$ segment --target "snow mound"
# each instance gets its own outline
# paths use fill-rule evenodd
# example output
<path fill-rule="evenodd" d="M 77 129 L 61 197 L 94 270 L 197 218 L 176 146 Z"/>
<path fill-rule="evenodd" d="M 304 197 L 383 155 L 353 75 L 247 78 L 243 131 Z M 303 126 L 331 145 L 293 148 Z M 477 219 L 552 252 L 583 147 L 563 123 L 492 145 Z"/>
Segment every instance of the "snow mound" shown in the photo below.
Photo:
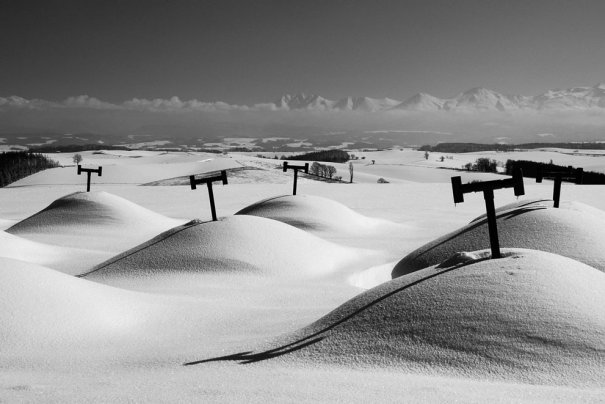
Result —
<path fill-rule="evenodd" d="M 505 251 L 502 259 L 486 261 L 489 251 L 461 254 L 446 264 L 425 269 L 388 282 L 357 296 L 314 323 L 271 344 L 268 351 L 235 355 L 229 358 L 252 362 L 289 354 L 299 359 L 349 366 L 362 365 L 393 366 L 403 370 L 479 378 L 502 379 L 533 383 L 602 386 L 605 381 L 605 274 L 589 266 L 562 256 L 538 251 L 517 249 Z"/>
<path fill-rule="evenodd" d="M 521 203 L 517 206 L 506 207 L 497 213 L 497 223 L 499 242 L 501 247 L 534 249 L 559 254 L 577 260 L 605 272 L 605 213 L 583 204 L 573 203 L 567 208 L 550 208 L 539 200 L 528 203 Z M 406 274 L 440 263 L 457 252 L 489 249 L 490 245 L 487 220 L 483 215 L 460 229 L 445 235 L 413 251 L 396 264 L 392 272 L 393 278 Z"/>
<path fill-rule="evenodd" d="M 239 211 L 235 215 L 249 215 L 263 217 L 286 223 L 303 230 L 321 232 L 325 231 L 339 233 L 356 233 L 377 230 L 380 226 L 392 223 L 385 220 L 370 218 L 362 215 L 342 204 L 327 198 L 305 195 L 292 196 L 286 195 L 271 198 L 255 203 Z"/>
<path fill-rule="evenodd" d="M 107 258 L 106 255 L 99 252 L 54 246 L 32 241 L 1 231 L 0 232 L 0 257 L 9 258 L 49 267 L 73 275 L 81 273 L 84 270 L 80 267 L 91 260 L 101 261 Z"/>
<path fill-rule="evenodd" d="M 14 351 L 27 352 L 54 347 L 74 348 L 72 344 L 80 345 L 89 348 L 108 343 L 109 340 L 123 339 L 128 336 L 140 335 L 142 339 L 148 322 L 165 314 L 157 296 L 147 296 L 143 294 L 122 290 L 66 275 L 45 267 L 6 258 L 0 258 L 0 345 L 6 355 Z"/>
<path fill-rule="evenodd" d="M 337 245 L 278 221 L 252 216 L 241 215 L 229 217 L 218 221 L 204 223 L 195 221 L 168 231 L 95 267 L 86 277 L 95 280 L 116 277 L 138 277 L 156 275 L 162 275 L 167 273 L 220 272 L 228 271 L 296 276 L 313 276 L 330 273 L 345 264 L 356 262 L 364 252 Z"/>
<path fill-rule="evenodd" d="M 7 232 L 37 241 L 66 246 L 85 248 L 109 249 L 113 251 L 120 251 L 138 244 L 170 228 L 180 225 L 183 221 L 168 218 L 115 195 L 105 192 L 78 192 L 64 196 L 54 201 L 46 208 L 9 228 Z"/>

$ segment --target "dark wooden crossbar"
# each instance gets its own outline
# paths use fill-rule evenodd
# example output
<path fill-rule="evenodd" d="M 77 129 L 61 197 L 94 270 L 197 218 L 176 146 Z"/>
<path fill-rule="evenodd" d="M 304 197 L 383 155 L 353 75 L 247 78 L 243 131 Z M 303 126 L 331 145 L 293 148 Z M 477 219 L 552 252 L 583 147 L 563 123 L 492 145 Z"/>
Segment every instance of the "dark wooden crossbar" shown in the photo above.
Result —
<path fill-rule="evenodd" d="M 82 171 L 87 173 L 87 192 L 90 192 L 91 176 L 92 173 L 98 173 L 98 177 L 102 176 L 102 166 L 100 166 L 96 169 L 88 168 L 84 168 L 83 169 L 81 165 L 77 165 L 77 175 L 81 175 Z"/>
<path fill-rule="evenodd" d="M 285 172 L 289 169 L 292 169 L 294 172 L 293 193 L 293 195 L 296 195 L 297 188 L 297 184 L 298 170 L 304 170 L 305 173 L 308 173 L 309 166 L 308 162 L 303 165 L 294 165 L 287 163 L 289 162 L 284 162 L 283 165 L 283 172 Z"/>
<path fill-rule="evenodd" d="M 451 177 L 453 195 L 455 204 L 464 202 L 464 194 L 474 192 L 483 192 L 486 206 L 492 258 L 501 258 L 497 229 L 497 225 L 494 202 L 494 195 L 493 191 L 497 189 L 509 188 L 513 188 L 516 196 L 524 195 L 523 175 L 520 168 L 513 170 L 513 177 L 509 179 L 477 182 L 462 184 L 461 176 Z"/>
<path fill-rule="evenodd" d="M 198 184 L 202 184 L 206 183 L 207 185 L 210 203 L 211 210 L 213 221 L 217 221 L 217 218 L 215 206 L 212 185 L 213 182 L 220 181 L 225 185 L 228 184 L 227 177 L 227 172 L 224 170 L 222 170 L 220 175 L 215 176 L 196 179 L 194 175 L 190 175 L 190 185 L 192 190 L 196 189 Z"/>
<path fill-rule="evenodd" d="M 577 168 L 575 169 L 569 165 L 567 170 L 555 171 L 543 171 L 541 166 L 537 165 L 536 183 L 541 183 L 544 178 L 550 178 L 554 179 L 553 195 L 554 207 L 559 208 L 561 185 L 562 181 L 573 182 L 576 184 L 582 184 L 583 180 L 583 168 Z"/>

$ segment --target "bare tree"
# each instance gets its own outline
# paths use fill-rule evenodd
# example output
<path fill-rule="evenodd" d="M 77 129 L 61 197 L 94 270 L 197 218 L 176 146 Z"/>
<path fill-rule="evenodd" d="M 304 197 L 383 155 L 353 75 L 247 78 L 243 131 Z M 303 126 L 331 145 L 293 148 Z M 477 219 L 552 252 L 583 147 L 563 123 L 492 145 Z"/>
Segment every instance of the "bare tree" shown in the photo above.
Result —
<path fill-rule="evenodd" d="M 353 179 L 354 167 L 352 162 L 349 162 L 349 167 L 350 179 L 350 183 L 354 182 L 353 181 Z"/>
<path fill-rule="evenodd" d="M 74 164 L 78 165 L 83 159 L 83 157 L 79 154 L 74 154 L 74 155 L 72 159 L 74 163 Z"/>

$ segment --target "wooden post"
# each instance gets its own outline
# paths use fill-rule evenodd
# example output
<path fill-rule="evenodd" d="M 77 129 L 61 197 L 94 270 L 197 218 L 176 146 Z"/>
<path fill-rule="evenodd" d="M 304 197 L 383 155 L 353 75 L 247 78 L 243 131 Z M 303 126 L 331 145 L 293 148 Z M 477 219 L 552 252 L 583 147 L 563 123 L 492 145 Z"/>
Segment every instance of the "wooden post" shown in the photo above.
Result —
<path fill-rule="evenodd" d="M 297 184 L 298 170 L 304 170 L 305 173 L 308 173 L 309 166 L 308 162 L 303 165 L 292 165 L 287 162 L 283 162 L 283 172 L 287 172 L 287 169 L 292 169 L 294 172 L 293 193 L 293 195 L 296 195 L 297 189 Z"/>
<path fill-rule="evenodd" d="M 562 181 L 574 182 L 576 184 L 581 184 L 583 181 L 583 168 L 578 168 L 574 170 L 572 166 L 568 166 L 567 171 L 543 171 L 541 165 L 537 166 L 536 182 L 541 183 L 544 177 L 551 177 L 554 179 L 553 196 L 553 208 L 559 208 L 561 188 Z"/>
<path fill-rule="evenodd" d="M 221 170 L 221 175 L 211 177 L 207 177 L 199 179 L 195 179 L 194 175 L 190 175 L 190 185 L 192 190 L 194 190 L 198 187 L 195 185 L 205 183 L 207 184 L 210 203 L 212 217 L 213 221 L 217 221 L 216 211 L 212 186 L 212 183 L 216 181 L 221 181 L 224 185 L 228 184 L 227 179 L 227 174 L 225 170 Z"/>
<path fill-rule="evenodd" d="M 497 224 L 494 201 L 494 195 L 493 191 L 496 189 L 509 188 L 514 188 L 514 192 L 516 196 L 524 195 L 523 175 L 521 169 L 515 169 L 513 172 L 513 177 L 505 180 L 497 180 L 462 184 L 461 176 L 451 177 L 453 196 L 455 204 L 464 202 L 464 194 L 472 192 L 483 192 L 485 200 L 492 259 L 496 259 L 501 258 L 497 229 Z"/>
<path fill-rule="evenodd" d="M 87 173 L 87 192 L 90 192 L 91 176 L 92 173 L 98 173 L 99 178 L 102 174 L 102 166 L 99 166 L 98 169 L 82 168 L 80 164 L 77 167 L 77 175 L 81 175 L 82 171 Z"/>

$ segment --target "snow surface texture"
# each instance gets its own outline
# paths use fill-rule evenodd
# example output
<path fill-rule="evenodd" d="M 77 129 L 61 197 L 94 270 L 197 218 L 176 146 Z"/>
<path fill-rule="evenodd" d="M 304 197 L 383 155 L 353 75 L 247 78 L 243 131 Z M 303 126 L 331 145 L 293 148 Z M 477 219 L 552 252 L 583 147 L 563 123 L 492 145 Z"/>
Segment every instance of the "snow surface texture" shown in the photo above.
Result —
<path fill-rule="evenodd" d="M 87 279 L 101 280 L 113 277 L 139 277 L 170 273 L 195 272 L 234 272 L 255 273 L 278 276 L 304 277 L 325 275 L 346 264 L 352 264 L 368 253 L 336 245 L 293 227 L 277 221 L 258 217 L 241 215 L 204 223 L 192 222 L 163 233 L 151 240 L 97 266 L 90 273 L 85 275 Z"/>
<path fill-rule="evenodd" d="M 145 331 L 150 331 L 154 329 L 148 320 L 162 317 L 163 310 L 158 298 L 115 288 L 80 279 L 40 266 L 0 257 L 1 310 L 0 311 L 0 345 L 4 354 L 54 348 L 74 348 L 73 344 L 89 349 L 97 345 L 125 338 L 129 335 L 145 335 Z"/>
<path fill-rule="evenodd" d="M 210 360 L 237 360 L 250 363 L 282 356 L 341 365 L 367 365 L 394 366 L 417 372 L 432 372 L 477 378 L 501 378 L 520 382 L 577 385 L 602 386 L 605 381 L 605 295 L 605 274 L 582 263 L 553 254 L 529 250 L 505 250 L 503 259 L 489 261 L 489 251 L 458 254 L 446 262 L 393 280 L 361 294 L 314 323 L 270 345 L 268 350 L 229 356 Z"/>
<path fill-rule="evenodd" d="M 113 160 L 106 160 L 107 156 L 93 155 L 85 155 L 85 160 L 84 168 L 94 168 L 103 167 L 102 176 L 92 175 L 91 180 L 91 190 L 100 184 L 143 184 L 166 179 L 201 174 L 234 168 L 241 167 L 240 163 L 228 158 L 217 158 L 213 155 L 189 155 L 185 156 L 177 154 L 177 159 L 174 155 L 166 154 L 148 157 L 142 156 L 135 156 L 136 158 L 125 158 L 121 164 L 109 163 Z M 80 184 L 85 190 L 87 179 L 85 174 L 77 175 L 77 168 L 72 166 L 44 170 L 9 185 L 11 187 L 29 186 L 42 184 L 51 185 Z"/>
<path fill-rule="evenodd" d="M 6 232 L 33 240 L 53 244 L 74 247 L 121 251 L 148 239 L 167 229 L 180 225 L 183 221 L 168 218 L 151 211 L 129 201 L 101 190 L 100 192 L 78 192 L 70 194 L 55 201 L 46 208 L 28 218 L 23 220 L 9 228 Z"/>
<path fill-rule="evenodd" d="M 290 196 L 290 195 L 269 198 L 249 206 L 239 211 L 235 215 L 250 215 L 268 218 L 289 224 L 300 229 L 319 233 L 324 232 L 348 234 L 362 234 L 366 235 L 380 230 L 381 226 L 395 225 L 385 220 L 369 218 L 359 214 L 342 204 L 329 199 L 315 196 L 305 195 Z"/>
<path fill-rule="evenodd" d="M 198 215 L 209 218 L 206 195 L 183 186 L 140 187 L 141 177 L 128 184 L 93 184 L 93 194 L 77 196 L 82 184 L 55 185 L 62 179 L 39 176 L 28 185 L 0 189 L 0 225 L 18 224 L 13 233 L 0 233 L 0 396 L 2 402 L 398 402 L 403 399 L 415 402 L 594 402 L 603 401 L 603 273 L 567 258 L 539 252 L 513 251 L 521 257 L 480 262 L 487 252 L 459 253 L 440 268 L 430 268 L 390 281 L 390 270 L 405 254 L 445 233 L 459 229 L 484 210 L 482 197 L 471 198 L 455 208 L 451 202 L 450 170 L 437 170 L 437 155 L 426 161 L 420 151 L 358 152 L 377 164 L 356 161 L 354 184 L 333 184 L 301 179 L 300 193 L 315 195 L 343 204 L 328 211 L 341 219 L 319 231 L 304 231 L 268 218 L 233 214 L 270 196 L 291 191 L 291 176 L 282 175 L 271 160 L 237 157 L 245 165 L 256 160 L 255 178 L 215 188 L 220 222 L 185 225 Z M 172 176 L 169 164 L 205 160 L 201 154 L 109 151 L 103 154 L 83 153 L 85 161 L 129 172 L 129 166 L 152 167 L 158 181 Z M 595 226 L 605 214 L 604 187 L 564 185 L 562 206 L 568 213 L 592 216 Z M 522 153 L 543 160 L 565 158 L 569 166 L 603 166 L 601 158 L 548 152 Z M 380 226 L 380 231 L 362 230 L 354 217 L 343 214 L 345 205 L 361 216 L 378 217 L 399 226 Z M 105 260 L 113 268 L 104 276 L 77 279 L 56 270 L 77 274 L 87 272 Z M 240 352 L 253 351 L 231 357 L 243 361 L 274 358 L 246 365 L 217 360 L 192 366 L 182 365 Z M 220 238 L 233 248 L 213 249 L 205 257 L 200 243 L 210 235 Z M 534 198 L 550 198 L 552 187 L 527 183 L 526 194 Z M 309 209 L 309 224 L 329 223 L 321 214 L 329 206 L 317 198 L 317 209 Z M 456 155 L 446 161 L 456 166 L 488 154 Z M 516 200 L 511 192 L 501 191 L 495 200 L 502 205 Z M 273 258 L 266 257 L 267 242 L 277 242 Z M 398 180 L 376 185 L 376 176 Z M 44 210 L 55 202 L 71 207 Z M 143 266 L 136 258 L 156 258 Z M 301 207 L 276 212 L 287 216 Z M 277 349 L 260 355 L 259 348 Z M 573 236 L 560 243 L 574 244 Z M 379 286 L 363 294 L 370 284 Z"/>
<path fill-rule="evenodd" d="M 552 208 L 552 203 L 545 204 L 538 201 L 522 202 L 499 208 L 496 214 L 499 243 L 501 248 L 528 248 L 555 253 L 578 260 L 605 272 L 605 217 L 602 212 L 576 202 L 572 208 Z M 396 264 L 392 272 L 393 278 L 437 264 L 459 251 L 471 251 L 490 248 L 490 241 L 486 216 L 480 216 L 469 224 L 456 231 L 445 235 L 413 251 Z"/>
<path fill-rule="evenodd" d="M 84 250 L 75 248 L 61 247 L 28 240 L 11 234 L 4 231 L 0 231 L 0 257 L 10 258 L 49 267 L 59 271 L 75 275 L 81 272 L 83 262 L 91 261 L 101 261 L 107 258 L 107 254 L 100 251 L 88 250 Z"/>

